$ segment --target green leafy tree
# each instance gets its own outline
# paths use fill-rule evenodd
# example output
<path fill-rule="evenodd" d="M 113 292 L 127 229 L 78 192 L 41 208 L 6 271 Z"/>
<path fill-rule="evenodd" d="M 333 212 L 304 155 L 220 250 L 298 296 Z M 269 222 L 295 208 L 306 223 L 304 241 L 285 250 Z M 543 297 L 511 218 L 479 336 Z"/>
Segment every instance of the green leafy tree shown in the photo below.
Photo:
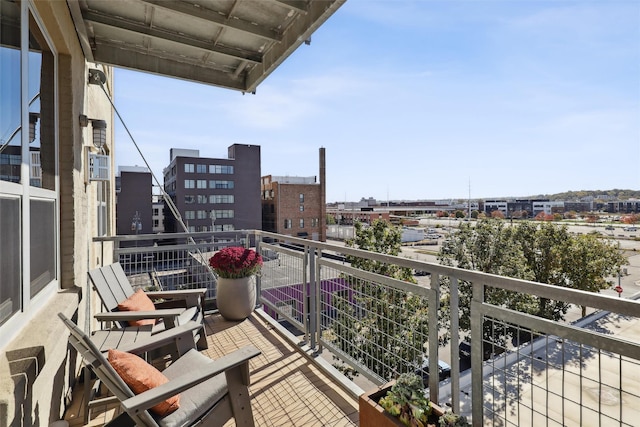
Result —
<path fill-rule="evenodd" d="M 479 221 L 475 227 L 465 223 L 459 227 L 459 231 L 445 241 L 439 254 L 439 260 L 441 264 L 499 275 L 514 277 L 519 277 L 524 270 L 524 259 L 513 236 L 513 228 L 508 226 L 505 222 L 495 219 Z M 490 303 L 518 310 L 533 305 L 526 295 L 495 288 L 486 288 L 485 293 L 485 300 Z M 499 323 L 491 324 L 487 321 L 483 327 L 483 339 L 485 347 L 485 353 L 495 352 L 495 348 L 505 346 L 509 338 L 509 327 Z M 460 329 L 467 331 L 471 329 L 470 307 L 472 296 L 472 285 L 463 281 L 459 283 L 459 310 L 460 316 L 459 323 Z M 448 286 L 449 282 L 447 277 L 442 279 L 443 297 L 441 310 L 444 314 L 444 318 L 448 318 L 450 310 Z"/>
<path fill-rule="evenodd" d="M 538 223 L 524 222 L 512 227 L 506 227 L 503 222 L 494 220 L 480 221 L 474 228 L 466 224 L 442 246 L 439 257 L 442 264 L 527 280 L 595 292 L 612 285 L 606 279 L 619 270 L 626 261 L 616 247 L 594 235 L 572 236 L 565 226 L 547 222 Z M 569 307 L 568 303 L 546 299 L 533 295 L 519 294 L 489 287 L 485 292 L 485 298 L 488 303 L 553 320 L 562 320 Z M 484 341 L 500 346 L 514 336 L 515 330 L 506 325 L 492 324 L 490 329 L 484 326 Z M 460 299 L 460 328 L 467 331 L 470 326 L 470 315 L 469 306 L 472 295 L 470 285 L 462 282 L 459 287 Z M 443 308 L 447 310 L 447 300 L 445 296 Z"/>
<path fill-rule="evenodd" d="M 401 242 L 402 232 L 400 227 L 394 226 L 387 222 L 382 220 L 375 220 L 371 225 L 366 227 L 360 222 L 355 222 L 355 237 L 344 242 L 347 247 L 354 247 L 363 250 L 397 256 L 401 253 Z M 411 269 L 407 268 L 403 268 L 397 265 L 384 263 L 379 261 L 351 256 L 347 256 L 346 261 L 350 263 L 353 267 L 402 280 L 415 283 Z"/>
<path fill-rule="evenodd" d="M 411 372 L 421 365 L 428 336 L 428 315 L 427 302 L 425 298 L 391 287 L 382 286 L 374 282 L 349 276 L 344 278 L 349 284 L 348 291 L 334 294 L 332 298 L 332 305 L 335 309 L 336 314 L 327 336 L 347 355 L 362 364 L 382 378 L 389 380 L 404 372 Z M 356 222 L 355 238 L 345 242 L 347 246 L 390 255 L 399 255 L 401 247 L 401 229 L 383 221 L 377 220 L 368 228 Z M 384 263 L 370 259 L 348 255 L 346 259 L 353 267 L 401 280 L 415 282 L 411 269 Z"/>
<path fill-rule="evenodd" d="M 592 292 L 596 292 L 611 287 L 613 283 L 608 278 L 618 273 L 622 265 L 626 264 L 626 260 L 617 247 L 593 234 L 573 236 L 565 252 L 561 254 L 566 286 L 576 289 Z M 586 307 L 582 305 L 582 316 L 586 316 Z"/>

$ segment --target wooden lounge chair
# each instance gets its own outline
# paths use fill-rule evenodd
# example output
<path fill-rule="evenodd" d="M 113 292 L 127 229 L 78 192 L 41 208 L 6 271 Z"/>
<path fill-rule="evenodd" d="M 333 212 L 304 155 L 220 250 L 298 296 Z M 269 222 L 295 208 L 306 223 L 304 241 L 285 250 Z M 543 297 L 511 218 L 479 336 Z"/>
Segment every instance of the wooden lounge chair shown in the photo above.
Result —
<path fill-rule="evenodd" d="M 108 312 L 96 314 L 95 318 L 100 321 L 108 321 L 117 323 L 122 327 L 128 326 L 128 321 L 144 319 L 158 319 L 157 323 L 153 326 L 152 333 L 160 332 L 177 324 L 184 324 L 189 321 L 193 321 L 203 324 L 204 314 L 204 299 L 207 289 L 203 288 L 182 290 L 145 292 L 151 300 L 162 300 L 162 304 L 158 306 L 156 311 L 131 311 L 123 312 L 118 310 L 118 304 L 133 295 L 135 292 L 120 263 L 114 263 L 109 265 L 94 269 L 88 272 L 89 279 L 101 298 L 103 305 Z M 204 326 L 198 334 L 198 348 L 202 350 L 207 348 L 206 336 Z M 169 306 L 175 308 L 160 308 Z"/>
<path fill-rule="evenodd" d="M 122 379 L 88 336 L 63 314 L 58 314 L 70 331 L 69 342 L 78 352 L 99 378 L 118 400 L 125 412 L 112 421 L 109 425 L 161 426 L 165 427 L 199 425 L 208 426 L 221 426 L 233 417 L 237 426 L 254 426 L 254 422 L 248 390 L 249 380 L 249 360 L 261 353 L 253 346 L 244 347 L 215 361 L 203 355 L 193 348 L 189 349 L 162 371 L 169 381 L 149 390 L 136 395 Z M 150 412 L 150 408 L 179 393 L 180 395 L 179 408 L 168 415 L 160 416 Z M 151 336 L 152 341 L 141 343 L 142 351 L 148 351 L 157 345 L 168 344 Z M 138 348 L 128 348 L 130 352 L 140 351 Z"/>

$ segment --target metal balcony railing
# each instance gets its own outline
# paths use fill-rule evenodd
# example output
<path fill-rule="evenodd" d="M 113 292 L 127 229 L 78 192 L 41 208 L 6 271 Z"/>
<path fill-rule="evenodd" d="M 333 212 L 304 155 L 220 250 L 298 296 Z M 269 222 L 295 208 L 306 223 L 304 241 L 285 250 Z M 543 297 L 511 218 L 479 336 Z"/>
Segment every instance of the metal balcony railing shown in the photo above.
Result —
<path fill-rule="evenodd" d="M 252 245 L 263 255 L 265 261 L 258 281 L 260 304 L 268 314 L 300 332 L 303 340 L 318 353 L 329 349 L 343 367 L 351 368 L 375 383 L 381 384 L 403 372 L 439 372 L 438 361 L 445 351 L 450 352 L 451 374 L 447 380 L 436 374 L 425 376 L 430 399 L 472 417 L 474 426 L 487 425 L 513 426 L 528 425 L 636 425 L 640 415 L 640 302 L 482 273 L 259 231 L 243 231 L 230 236 L 216 236 L 213 245 L 211 233 L 176 235 L 175 245 L 163 245 L 150 235 L 118 240 L 129 245 L 118 244 L 113 258 L 123 263 L 131 278 L 142 275 L 167 287 L 210 287 L 209 297 L 215 298 L 215 277 L 198 267 L 207 263 L 211 251 L 227 245 Z M 594 308 L 595 313 L 573 324 L 548 320 L 488 303 L 485 295 L 494 288 Z M 430 285 L 412 284 L 354 268 L 344 261 L 344 254 L 430 273 Z M 469 361 L 471 368 L 460 372 L 462 354 L 459 345 L 462 340 L 471 342 Z M 487 339 L 487 331 L 508 331 L 521 342 Z M 460 310 L 469 310 L 471 319 L 470 330 L 461 332 L 458 325 Z M 472 294 L 469 304 L 461 304 L 459 289 L 463 285 L 471 285 Z M 144 239 L 151 243 L 142 247 Z"/>

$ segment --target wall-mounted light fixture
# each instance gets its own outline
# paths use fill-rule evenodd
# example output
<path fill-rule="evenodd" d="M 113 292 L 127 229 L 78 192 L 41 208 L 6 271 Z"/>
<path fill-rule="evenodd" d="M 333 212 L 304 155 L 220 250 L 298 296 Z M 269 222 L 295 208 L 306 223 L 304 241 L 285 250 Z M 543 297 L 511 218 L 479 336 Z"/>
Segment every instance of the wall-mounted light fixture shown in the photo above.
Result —
<path fill-rule="evenodd" d="M 92 126 L 93 144 L 97 149 L 101 150 L 106 143 L 106 132 L 107 124 L 105 120 L 91 119 L 84 115 L 80 115 L 79 119 L 81 127 L 87 127 L 90 120 Z"/>

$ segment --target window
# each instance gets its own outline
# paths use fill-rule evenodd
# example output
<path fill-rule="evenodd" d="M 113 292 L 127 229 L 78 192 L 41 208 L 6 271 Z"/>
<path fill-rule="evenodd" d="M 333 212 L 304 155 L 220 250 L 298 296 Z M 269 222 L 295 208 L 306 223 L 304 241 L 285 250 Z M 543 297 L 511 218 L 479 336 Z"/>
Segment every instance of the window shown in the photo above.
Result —
<path fill-rule="evenodd" d="M 195 218 L 195 211 L 188 210 L 186 211 L 185 212 L 185 216 L 184 214 L 185 219 L 190 220 L 196 219 Z"/>
<path fill-rule="evenodd" d="M 292 220 L 290 219 L 285 219 L 284 222 L 284 228 L 287 229 L 291 229 L 292 227 Z"/>
<path fill-rule="evenodd" d="M 186 163 L 184 165 L 184 172 L 187 173 L 194 173 L 194 164 Z"/>
<path fill-rule="evenodd" d="M 38 27 L 39 20 L 29 13 L 29 2 L 14 2 L 2 0 L 0 4 L 1 25 L 0 38 L 0 132 L 2 139 L 0 153 L 0 265 L 0 341 L 5 343 L 5 332 L 12 334 L 17 324 L 25 324 L 47 299 L 35 297 L 51 294 L 57 289 L 59 272 L 59 217 L 60 203 L 57 183 L 58 169 L 57 124 L 55 116 L 58 100 L 57 56 L 48 43 L 49 37 Z M 103 187 L 91 204 L 96 204 L 97 234 L 106 233 L 106 194 Z M 25 217 L 30 219 L 28 223 L 22 222 Z"/>
<path fill-rule="evenodd" d="M 299 226 L 300 228 L 304 228 L 304 220 L 302 217 L 299 221 Z"/>
<path fill-rule="evenodd" d="M 234 218 L 234 210 L 213 210 L 212 213 L 216 219 L 221 218 Z"/>
<path fill-rule="evenodd" d="M 197 196 L 197 203 L 200 204 L 206 204 L 208 200 L 208 199 L 207 195 L 204 195 L 200 194 L 198 195 Z"/>
<path fill-rule="evenodd" d="M 158 228 L 159 226 L 159 220 L 157 219 L 153 219 L 153 228 Z"/>
<path fill-rule="evenodd" d="M 206 189 L 207 187 L 207 181 L 205 180 L 197 180 L 197 188 L 200 189 Z"/>
<path fill-rule="evenodd" d="M 207 212 L 204 210 L 198 210 L 197 213 L 197 219 L 207 219 L 208 217 Z"/>
<path fill-rule="evenodd" d="M 224 224 L 222 228 L 222 231 L 234 231 L 235 229 L 233 224 Z"/>
<path fill-rule="evenodd" d="M 97 236 L 106 236 L 108 231 L 108 225 L 107 192 L 107 187 L 108 183 L 104 181 L 99 181 L 96 183 L 97 187 Z"/>
<path fill-rule="evenodd" d="M 230 204 L 234 203 L 234 195 L 210 195 L 209 198 L 209 203 L 214 204 Z"/>
<path fill-rule="evenodd" d="M 311 227 L 318 227 L 319 219 L 317 218 L 312 218 L 311 221 Z"/>
<path fill-rule="evenodd" d="M 207 165 L 202 164 L 198 164 L 197 166 L 196 164 L 196 172 L 199 173 L 206 173 L 207 171 Z"/>
<path fill-rule="evenodd" d="M 216 180 L 210 180 L 209 183 L 209 188 L 214 189 L 233 189 L 234 187 L 234 181 Z"/>
<path fill-rule="evenodd" d="M 304 203 L 304 194 L 300 193 L 299 196 L 299 201 L 300 203 Z"/>
<path fill-rule="evenodd" d="M 304 205 L 299 205 L 299 210 L 300 212 L 304 212 Z"/>
<path fill-rule="evenodd" d="M 184 188 L 187 189 L 191 189 L 195 188 L 195 181 L 193 180 L 185 180 L 184 183 Z"/>
<path fill-rule="evenodd" d="M 152 215 L 154 216 L 158 216 L 159 214 L 159 208 L 153 208 L 153 212 Z"/>
<path fill-rule="evenodd" d="M 209 165 L 209 173 L 212 174 L 233 174 L 234 172 L 234 167 L 230 165 Z"/>
<path fill-rule="evenodd" d="M 185 204 L 191 204 L 195 203 L 195 196 L 193 195 L 185 195 L 184 198 Z"/>

